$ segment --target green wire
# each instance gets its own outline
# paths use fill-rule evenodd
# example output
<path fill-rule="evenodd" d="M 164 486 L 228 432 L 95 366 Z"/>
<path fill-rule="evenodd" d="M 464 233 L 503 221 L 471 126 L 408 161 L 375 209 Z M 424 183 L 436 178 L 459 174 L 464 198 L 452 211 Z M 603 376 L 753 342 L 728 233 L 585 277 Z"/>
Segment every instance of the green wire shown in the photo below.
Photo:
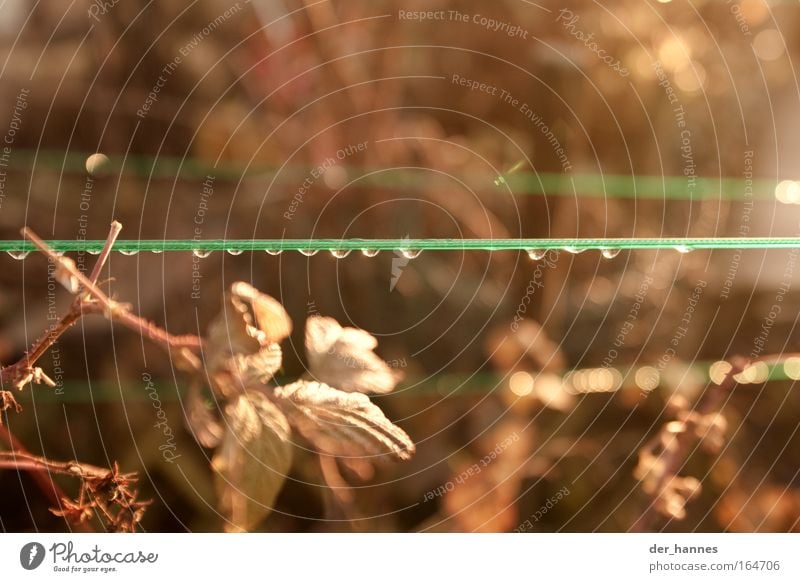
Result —
<path fill-rule="evenodd" d="M 531 251 L 562 250 L 570 252 L 589 250 L 652 250 L 671 249 L 685 252 L 698 249 L 765 249 L 800 248 L 800 237 L 777 238 L 771 237 L 740 237 L 724 238 L 707 237 L 703 238 L 601 238 L 511 239 L 265 239 L 216 239 L 200 240 L 184 239 L 162 240 L 117 240 L 113 247 L 114 251 L 133 253 L 141 251 L 193 251 L 200 252 L 227 251 L 233 253 L 259 251 L 365 251 L 420 251 L 424 250 L 451 251 L 481 250 L 490 251 L 514 250 Z M 105 240 L 53 240 L 46 243 L 56 252 L 100 252 L 105 244 Z M 38 250 L 30 241 L 16 240 L 0 241 L 0 252 L 21 253 Z"/>
<path fill-rule="evenodd" d="M 631 175 L 590 173 L 570 174 L 543 172 L 510 171 L 495 178 L 491 186 L 499 193 L 569 196 L 595 196 L 625 199 L 650 199 L 699 200 L 710 199 L 743 200 L 773 200 L 778 180 L 761 178 L 749 180 L 724 177 L 695 177 L 691 182 L 684 176 Z M 110 158 L 106 167 L 97 170 L 97 176 L 116 172 L 143 177 L 204 179 L 210 176 L 221 180 L 236 181 L 240 179 L 258 177 L 267 179 L 282 178 L 278 183 L 298 186 L 317 168 L 309 166 L 291 165 L 279 169 L 273 166 L 248 166 L 233 164 L 213 165 L 194 158 L 156 157 L 132 154 L 127 156 Z M 393 168 L 383 169 L 339 165 L 357 185 L 390 188 L 420 188 L 430 185 L 431 172 L 420 168 Z M 43 167 L 86 174 L 85 164 L 88 153 L 25 150 L 15 152 L 15 167 L 39 170 Z"/>

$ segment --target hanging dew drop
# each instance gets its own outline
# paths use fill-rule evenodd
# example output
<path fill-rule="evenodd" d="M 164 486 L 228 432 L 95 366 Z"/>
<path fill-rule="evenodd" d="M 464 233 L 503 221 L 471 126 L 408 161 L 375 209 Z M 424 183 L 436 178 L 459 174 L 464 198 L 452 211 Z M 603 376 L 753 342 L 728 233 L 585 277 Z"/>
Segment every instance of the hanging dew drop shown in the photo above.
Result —
<path fill-rule="evenodd" d="M 601 249 L 601 253 L 604 259 L 612 259 L 616 257 L 620 254 L 620 249 L 604 248 L 606 249 Z"/>
<path fill-rule="evenodd" d="M 685 245 L 678 245 L 674 247 L 675 248 L 673 249 L 682 254 L 686 254 L 694 250 L 690 247 Z"/>
<path fill-rule="evenodd" d="M 530 259 L 536 261 L 541 260 L 545 257 L 547 253 L 547 249 L 530 249 L 526 251 Z"/>
<path fill-rule="evenodd" d="M 244 251 L 241 249 L 228 249 L 227 252 L 229 255 L 236 256 L 242 255 Z"/>
<path fill-rule="evenodd" d="M 212 252 L 211 250 L 206 250 L 196 249 L 192 251 L 194 257 L 201 258 L 201 259 L 206 258 L 210 256 Z"/>
<path fill-rule="evenodd" d="M 586 249 L 579 248 L 572 246 L 565 246 L 563 250 L 568 253 L 576 255 L 582 253 Z"/>
<path fill-rule="evenodd" d="M 137 254 L 138 254 L 138 250 L 121 250 L 120 253 L 121 254 L 125 256 L 133 256 Z"/>
<path fill-rule="evenodd" d="M 11 257 L 16 260 L 22 260 L 26 258 L 30 253 L 30 251 L 7 251 L 9 252 L 7 254 Z"/>
<path fill-rule="evenodd" d="M 150 251 L 154 254 L 162 254 L 163 252 L 163 250 L 161 249 L 153 249 Z"/>
<path fill-rule="evenodd" d="M 265 252 L 270 255 L 273 256 L 277 256 L 281 254 L 283 250 L 277 249 L 266 249 Z"/>
<path fill-rule="evenodd" d="M 301 254 L 305 256 L 310 257 L 315 255 L 319 252 L 318 251 L 317 249 L 298 249 Z"/>
<path fill-rule="evenodd" d="M 362 249 L 361 251 L 364 256 L 372 258 L 373 257 L 377 256 L 379 252 L 379 250 L 375 249 Z"/>
<path fill-rule="evenodd" d="M 333 249 L 329 252 L 331 252 L 332 256 L 338 259 L 342 259 L 348 256 L 351 252 L 349 249 Z"/>
<path fill-rule="evenodd" d="M 99 249 L 87 249 L 88 254 L 93 255 L 99 255 L 101 252 L 101 250 Z"/>
<path fill-rule="evenodd" d="M 420 249 L 401 249 L 400 251 L 402 256 L 407 259 L 415 259 L 421 254 L 422 250 Z"/>

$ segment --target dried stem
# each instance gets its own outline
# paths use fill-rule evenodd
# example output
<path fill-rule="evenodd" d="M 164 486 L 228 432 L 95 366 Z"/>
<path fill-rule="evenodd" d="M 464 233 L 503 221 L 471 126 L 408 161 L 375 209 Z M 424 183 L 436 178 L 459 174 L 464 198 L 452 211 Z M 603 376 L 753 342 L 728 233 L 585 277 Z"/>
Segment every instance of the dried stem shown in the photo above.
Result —
<path fill-rule="evenodd" d="M 117 238 L 122 229 L 122 225 L 117 221 L 113 221 L 110 226 L 110 230 L 103 248 L 95 264 L 89 279 L 92 283 L 96 283 Z"/>
<path fill-rule="evenodd" d="M 65 462 L 54 461 L 29 453 L 7 428 L 0 426 L 0 435 L 8 444 L 10 451 L 0 451 L 0 469 L 28 471 L 54 506 L 51 512 L 68 520 L 82 530 L 90 530 L 87 522 L 97 511 L 108 526 L 117 531 L 133 531 L 142 517 L 147 502 L 136 501 L 137 493 L 129 488 L 136 479 L 135 474 L 121 474 L 116 465 L 111 470 L 73 461 Z M 168 349 L 177 348 L 179 361 L 191 361 L 189 349 L 201 348 L 201 339 L 195 335 L 174 336 L 150 322 L 131 313 L 128 306 L 116 302 L 99 289 L 97 282 L 122 227 L 119 222 L 114 221 L 100 255 L 89 277 L 85 276 L 72 261 L 58 255 L 40 238 L 27 228 L 22 229 L 22 234 L 46 255 L 57 267 L 57 272 L 79 283 L 69 310 L 39 338 L 18 362 L 0 369 L 0 388 L 10 384 L 20 390 L 30 382 L 56 385 L 53 381 L 35 364 L 60 337 L 85 314 L 100 314 L 117 321 Z M 75 501 L 69 499 L 52 479 L 53 474 L 67 475 L 81 479 L 80 493 Z M 0 389 L 0 414 L 9 409 L 21 410 L 12 393 Z"/>
<path fill-rule="evenodd" d="M 66 496 L 61 489 L 52 478 L 52 476 L 43 469 L 35 468 L 29 469 L 32 478 L 54 507 L 60 507 L 61 501 Z M 22 444 L 11 432 L 7 427 L 0 426 L 0 437 L 6 444 L 12 454 L 21 455 L 30 455 Z"/>
<path fill-rule="evenodd" d="M 111 474 L 111 470 L 75 461 L 53 461 L 43 457 L 39 457 L 26 452 L 14 451 L 0 451 L 0 468 L 33 471 L 46 471 L 50 473 L 79 477 L 92 477 L 100 479 L 106 478 Z"/>
<path fill-rule="evenodd" d="M 97 287 L 96 283 L 122 227 L 119 222 L 114 220 L 102 251 L 89 277 L 85 276 L 72 262 L 58 255 L 40 238 L 27 227 L 22 230 L 23 236 L 28 239 L 48 257 L 52 262 L 79 282 L 81 286 L 68 312 L 42 335 L 20 361 L 0 369 L 0 386 L 11 385 L 21 390 L 28 382 L 55 384 L 35 364 L 59 338 L 85 314 L 101 314 L 120 323 L 153 341 L 167 348 L 189 348 L 198 349 L 201 345 L 201 339 L 194 335 L 175 336 L 160 328 L 155 324 L 131 313 L 128 307 L 113 300 Z"/>

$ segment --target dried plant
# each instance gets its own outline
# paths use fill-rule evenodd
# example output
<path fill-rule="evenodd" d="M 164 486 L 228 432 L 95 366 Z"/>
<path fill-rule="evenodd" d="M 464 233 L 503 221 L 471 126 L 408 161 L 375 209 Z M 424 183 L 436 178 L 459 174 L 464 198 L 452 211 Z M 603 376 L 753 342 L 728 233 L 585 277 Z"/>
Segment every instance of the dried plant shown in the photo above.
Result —
<path fill-rule="evenodd" d="M 105 528 L 115 531 L 133 531 L 141 520 L 148 502 L 137 501 L 137 491 L 130 488 L 138 480 L 134 473 L 122 474 L 116 464 L 110 470 L 74 461 L 60 462 L 30 454 L 5 426 L 2 433 L 10 451 L 0 451 L 0 468 L 29 471 L 34 475 L 41 489 L 55 503 L 50 512 L 65 518 L 74 525 L 84 529 L 91 517 L 96 514 Z M 20 391 L 30 384 L 44 384 L 53 388 L 56 384 L 35 363 L 59 338 L 85 314 L 101 314 L 110 319 L 118 321 L 157 342 L 174 347 L 199 345 L 199 339 L 193 336 L 179 337 L 173 336 L 130 312 L 128 307 L 113 300 L 99 289 L 97 281 L 122 226 L 114 221 L 102 251 L 90 276 L 82 274 L 71 259 L 58 255 L 30 230 L 23 229 L 22 234 L 36 245 L 55 265 L 54 276 L 75 298 L 67 313 L 38 339 L 21 360 L 0 369 L 0 388 L 10 386 Z M 79 479 L 79 494 L 74 500 L 62 493 L 53 479 L 52 475 L 64 475 Z M 3 389 L 0 393 L 0 402 L 4 413 L 12 409 L 18 413 L 23 410 L 11 392 Z"/>
<path fill-rule="evenodd" d="M 364 393 L 386 393 L 392 391 L 400 377 L 372 351 L 378 345 L 374 337 L 362 330 L 341 327 L 334 319 L 317 316 L 307 321 L 306 344 L 310 364 L 309 377 L 279 388 L 268 384 L 283 363 L 280 343 L 292 332 L 292 322 L 280 303 L 244 282 L 235 282 L 226 295 L 223 310 L 210 326 L 205 341 L 194 335 L 174 336 L 138 316 L 99 289 L 96 282 L 122 226 L 115 222 L 91 276 L 83 275 L 72 260 L 57 254 L 27 228 L 22 231 L 55 265 L 55 277 L 75 298 L 68 312 L 38 340 L 21 360 L 0 370 L 0 383 L 21 390 L 30 383 L 56 385 L 35 363 L 84 314 L 99 314 L 128 327 L 169 350 L 189 379 L 186 412 L 186 422 L 199 444 L 217 449 L 212 461 L 221 509 L 227 521 L 226 529 L 235 531 L 252 529 L 268 514 L 292 465 L 293 447 L 291 426 L 321 454 L 340 458 L 347 466 L 362 467 L 382 457 L 408 460 L 416 448 L 406 433 L 387 419 Z M 147 502 L 140 502 L 131 487 L 136 481 L 135 474 L 121 474 L 117 466 L 106 470 L 74 461 L 58 462 L 28 453 L 6 428 L 10 452 L 0 452 L 0 468 L 73 476 L 80 480 L 79 492 L 74 501 L 59 491 L 52 512 L 82 526 L 95 514 L 113 531 L 133 531 L 142 518 Z M 201 388 L 207 380 L 222 412 L 220 419 L 206 407 Z M 10 391 L 1 390 L 0 397 L 1 412 L 23 410 Z M 323 463 L 325 478 L 337 479 L 329 463 Z"/>
<path fill-rule="evenodd" d="M 294 445 L 291 440 L 293 428 L 321 454 L 340 458 L 345 462 L 371 462 L 384 457 L 407 461 L 415 451 L 414 444 L 405 432 L 388 420 L 363 392 L 385 393 L 393 390 L 400 377 L 372 351 L 377 345 L 375 338 L 363 330 L 342 327 L 332 318 L 314 316 L 307 321 L 305 343 L 310 365 L 308 377 L 284 386 L 269 386 L 269 382 L 282 363 L 281 343 L 292 331 L 291 319 L 278 302 L 243 281 L 230 286 L 222 312 L 210 325 L 206 344 L 208 377 L 213 395 L 221 401 L 223 426 L 205 407 L 199 389 L 192 390 L 187 420 L 196 439 L 206 447 L 217 447 L 212 464 L 216 472 L 221 509 L 228 521 L 227 530 L 250 530 L 268 514 L 283 484 L 291 465 Z"/>

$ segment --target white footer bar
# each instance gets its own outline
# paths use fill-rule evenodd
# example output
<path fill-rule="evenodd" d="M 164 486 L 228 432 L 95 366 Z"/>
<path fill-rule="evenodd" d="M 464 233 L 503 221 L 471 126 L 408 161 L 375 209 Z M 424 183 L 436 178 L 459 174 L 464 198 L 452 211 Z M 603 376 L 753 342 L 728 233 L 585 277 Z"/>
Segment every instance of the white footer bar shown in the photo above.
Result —
<path fill-rule="evenodd" d="M 0 534 L 0 571 L 4 580 L 92 579 L 121 581 L 166 580 L 168 576 L 197 576 L 200 581 L 221 577 L 232 582 L 239 579 L 292 580 L 421 582 L 426 580 L 493 581 L 550 579 L 635 581 L 650 580 L 800 580 L 800 537 L 790 534 L 346 534 L 195 534 Z"/>

